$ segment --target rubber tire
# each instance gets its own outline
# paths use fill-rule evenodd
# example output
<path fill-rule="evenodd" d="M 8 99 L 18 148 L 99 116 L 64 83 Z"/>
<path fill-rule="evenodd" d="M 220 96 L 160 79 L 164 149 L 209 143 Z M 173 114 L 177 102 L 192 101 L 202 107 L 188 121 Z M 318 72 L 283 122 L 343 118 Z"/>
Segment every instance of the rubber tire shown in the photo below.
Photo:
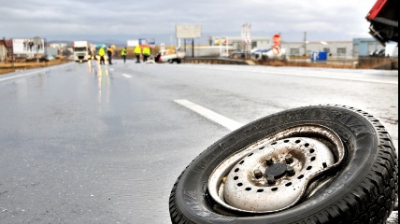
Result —
<path fill-rule="evenodd" d="M 169 61 L 168 59 L 168 63 L 173 64 L 174 63 L 174 59 L 170 59 Z"/>
<path fill-rule="evenodd" d="M 365 224 L 366 223 L 381 224 L 385 223 L 393 209 L 397 197 L 398 187 L 398 172 L 397 155 L 390 137 L 381 123 L 366 112 L 351 107 L 325 105 L 327 106 L 312 106 L 293 109 L 259 119 L 227 135 L 212 145 L 190 163 L 180 176 L 173 187 L 169 199 L 169 205 L 170 217 L 173 224 L 211 223 L 248 224 L 276 224 L 297 223 L 301 224 L 322 223 L 342 224 L 355 223 Z M 315 124 L 327 127 L 336 132 L 342 140 L 346 149 L 346 156 L 340 167 L 335 173 L 330 184 L 309 198 L 286 210 L 272 214 L 252 215 L 241 214 L 229 211 L 215 204 L 212 198 L 208 195 L 207 188 L 208 179 L 213 170 L 226 158 L 264 137 L 291 127 L 308 124 Z"/>

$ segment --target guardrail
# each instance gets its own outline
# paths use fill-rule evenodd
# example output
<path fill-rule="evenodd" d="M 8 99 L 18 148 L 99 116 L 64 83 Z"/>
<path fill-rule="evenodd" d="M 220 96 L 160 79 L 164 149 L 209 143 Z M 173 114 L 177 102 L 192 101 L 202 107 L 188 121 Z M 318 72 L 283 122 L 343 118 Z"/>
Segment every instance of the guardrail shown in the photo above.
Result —
<path fill-rule="evenodd" d="M 358 68 L 367 68 L 371 67 L 376 69 L 393 70 L 398 70 L 398 58 L 377 57 L 371 57 L 365 56 L 367 57 L 359 57 L 358 62 Z"/>
<path fill-rule="evenodd" d="M 184 58 L 183 61 L 184 63 L 203 64 L 227 64 L 246 65 L 254 65 L 254 62 L 250 60 L 241 60 L 225 58 L 209 58 L 197 57 L 199 58 L 193 57 L 195 58 Z"/>
<path fill-rule="evenodd" d="M 342 68 L 375 69 L 379 69 L 394 70 L 398 69 L 398 58 L 382 58 L 366 57 L 362 57 L 355 59 L 334 59 L 321 62 L 312 62 L 308 59 L 296 59 L 287 61 L 277 60 L 270 60 L 266 61 L 261 60 L 257 61 L 236 59 L 229 58 L 209 57 L 196 57 L 192 58 L 188 57 L 183 59 L 182 63 L 203 64 L 220 64 L 243 65 L 259 65 L 282 66 L 289 66 L 312 67 Z"/>

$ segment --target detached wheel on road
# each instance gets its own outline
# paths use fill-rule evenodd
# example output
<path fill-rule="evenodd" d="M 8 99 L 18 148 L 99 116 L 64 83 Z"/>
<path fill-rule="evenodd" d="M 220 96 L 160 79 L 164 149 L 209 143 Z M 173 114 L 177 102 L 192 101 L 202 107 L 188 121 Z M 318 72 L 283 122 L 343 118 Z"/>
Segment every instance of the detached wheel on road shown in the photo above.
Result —
<path fill-rule="evenodd" d="M 247 224 L 326 223 L 341 224 L 356 223 L 365 223 L 384 224 L 392 211 L 397 197 L 398 185 L 398 171 L 397 156 L 390 137 L 380 122 L 367 113 L 352 107 L 327 105 L 303 107 L 282 112 L 256 120 L 229 134 L 211 146 L 191 162 L 175 183 L 170 196 L 169 207 L 172 224 L 212 223 Z"/>

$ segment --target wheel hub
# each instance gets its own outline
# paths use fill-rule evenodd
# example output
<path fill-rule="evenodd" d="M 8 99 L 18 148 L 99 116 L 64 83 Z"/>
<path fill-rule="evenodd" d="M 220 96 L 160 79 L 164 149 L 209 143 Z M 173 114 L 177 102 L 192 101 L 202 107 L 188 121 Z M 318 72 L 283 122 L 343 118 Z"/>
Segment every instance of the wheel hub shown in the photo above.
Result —
<path fill-rule="evenodd" d="M 266 177 L 271 176 L 275 178 L 276 179 L 278 179 L 286 175 L 287 165 L 284 163 L 275 163 L 268 167 L 267 167 L 265 172 L 266 176 Z"/>

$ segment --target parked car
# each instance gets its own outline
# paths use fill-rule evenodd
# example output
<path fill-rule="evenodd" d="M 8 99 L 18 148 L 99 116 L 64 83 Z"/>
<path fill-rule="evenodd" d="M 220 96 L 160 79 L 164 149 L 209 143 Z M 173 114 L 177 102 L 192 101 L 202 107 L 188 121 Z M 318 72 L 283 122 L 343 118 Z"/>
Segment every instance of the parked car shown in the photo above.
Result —
<path fill-rule="evenodd" d="M 235 58 L 245 58 L 245 52 L 241 51 L 235 51 L 231 53 L 230 57 Z"/>
<path fill-rule="evenodd" d="M 46 56 L 41 56 L 39 59 L 39 61 L 47 61 L 45 62 L 57 59 L 53 56 L 51 55 L 44 55 Z M 34 61 L 38 59 L 33 58 L 31 59 L 28 60 L 30 61 Z"/>
<path fill-rule="evenodd" d="M 385 48 L 381 48 L 383 49 L 378 49 L 374 51 L 370 52 L 370 56 L 373 57 L 385 57 Z"/>
<path fill-rule="evenodd" d="M 263 52 L 264 53 L 266 53 L 270 51 L 272 49 L 256 49 L 252 51 L 251 54 L 251 58 L 254 60 L 258 60 L 262 59 Z"/>

